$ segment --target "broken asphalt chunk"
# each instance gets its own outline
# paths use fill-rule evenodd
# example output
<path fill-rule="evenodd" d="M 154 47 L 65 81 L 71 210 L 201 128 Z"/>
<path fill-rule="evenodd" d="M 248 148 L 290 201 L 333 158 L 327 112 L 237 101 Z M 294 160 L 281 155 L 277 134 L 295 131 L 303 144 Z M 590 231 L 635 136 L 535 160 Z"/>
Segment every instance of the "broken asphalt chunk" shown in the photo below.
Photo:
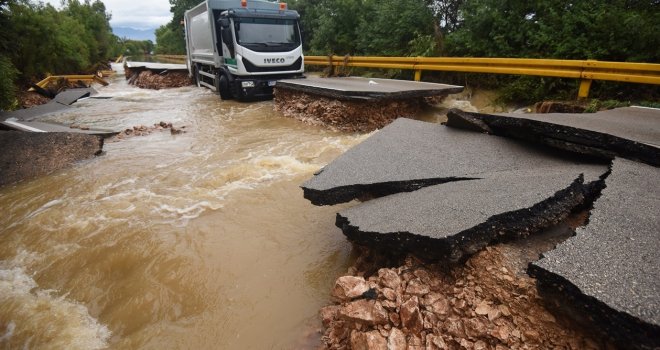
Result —
<path fill-rule="evenodd" d="M 595 324 L 605 335 L 614 339 L 622 348 L 653 349 L 660 348 L 660 249 L 660 219 L 657 212 L 660 207 L 660 169 L 654 167 L 617 158 L 613 163 L 612 172 L 606 180 L 606 187 L 594 205 L 587 227 L 578 229 L 575 236 L 558 245 L 556 249 L 544 254 L 542 259 L 529 265 L 529 273 L 538 279 L 539 289 L 544 296 L 553 299 L 574 317 L 589 324 Z"/>
<path fill-rule="evenodd" d="M 317 205 L 330 205 L 349 201 L 358 198 L 380 197 L 394 193 L 414 191 L 424 187 L 450 182 L 481 178 L 496 172 L 536 169 L 542 175 L 544 169 L 585 163 L 583 157 L 573 157 L 564 152 L 558 152 L 548 147 L 533 145 L 514 140 L 446 127 L 442 125 L 403 118 L 399 118 L 327 165 L 323 170 L 302 185 L 304 197 Z M 596 172 L 585 177 L 587 182 L 597 179 L 602 173 Z M 574 179 L 581 171 L 573 171 Z"/>
<path fill-rule="evenodd" d="M 640 107 L 628 107 L 592 113 L 572 114 L 557 113 L 541 114 L 501 114 L 495 115 L 466 112 L 455 109 L 449 111 L 447 125 L 452 127 L 485 132 L 492 134 L 517 138 L 544 144 L 553 147 L 583 154 L 609 159 L 620 157 L 636 160 L 656 166 L 660 166 L 660 110 Z"/>
<path fill-rule="evenodd" d="M 413 192 L 396 194 L 366 202 L 338 213 L 336 224 L 352 242 L 375 249 L 387 251 L 391 254 L 411 253 L 419 258 L 430 260 L 459 261 L 492 243 L 525 236 L 556 224 L 567 217 L 572 210 L 589 202 L 599 192 L 602 179 L 584 183 L 582 173 L 587 173 L 590 179 L 608 171 L 605 165 L 572 165 L 544 169 L 540 171 L 514 171 L 489 174 L 486 178 L 448 183 L 427 187 Z"/>

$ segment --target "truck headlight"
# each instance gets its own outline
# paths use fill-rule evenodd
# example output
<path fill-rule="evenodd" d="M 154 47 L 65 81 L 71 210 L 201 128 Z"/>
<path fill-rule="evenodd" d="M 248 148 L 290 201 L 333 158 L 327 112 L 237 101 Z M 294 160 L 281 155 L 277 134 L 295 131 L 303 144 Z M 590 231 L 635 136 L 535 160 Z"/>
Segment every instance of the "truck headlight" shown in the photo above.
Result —
<path fill-rule="evenodd" d="M 251 88 L 255 87 L 255 82 L 253 81 L 242 81 L 241 84 L 242 87 L 245 88 Z"/>

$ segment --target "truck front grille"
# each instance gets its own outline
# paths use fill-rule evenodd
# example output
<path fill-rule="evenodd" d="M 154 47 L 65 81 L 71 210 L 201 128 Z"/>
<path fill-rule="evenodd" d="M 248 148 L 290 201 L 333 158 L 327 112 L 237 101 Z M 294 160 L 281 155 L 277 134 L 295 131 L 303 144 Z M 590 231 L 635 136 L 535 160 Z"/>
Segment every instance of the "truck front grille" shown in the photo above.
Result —
<path fill-rule="evenodd" d="M 296 71 L 301 69 L 302 63 L 302 57 L 300 57 L 291 65 L 287 66 L 263 67 L 259 67 L 254 65 L 250 61 L 243 57 L 242 60 L 244 66 L 247 71 L 251 73 L 267 72 L 282 71 Z"/>

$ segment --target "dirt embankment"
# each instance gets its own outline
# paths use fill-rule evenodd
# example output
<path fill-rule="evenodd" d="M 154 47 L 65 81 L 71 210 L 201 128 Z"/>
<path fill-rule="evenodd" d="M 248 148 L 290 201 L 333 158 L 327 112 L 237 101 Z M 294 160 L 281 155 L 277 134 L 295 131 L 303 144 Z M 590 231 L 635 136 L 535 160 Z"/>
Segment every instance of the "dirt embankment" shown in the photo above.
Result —
<path fill-rule="evenodd" d="M 78 161 L 101 154 L 104 142 L 102 138 L 98 136 L 75 133 L 33 133 L 13 131 L 0 131 L 0 182 L 0 186 L 6 185 L 47 174 L 66 167 Z"/>
<path fill-rule="evenodd" d="M 324 328 L 322 340 L 325 348 L 332 349 L 602 349 L 612 348 L 559 314 L 552 314 L 538 294 L 535 280 L 525 274 L 527 263 L 537 259 L 540 252 L 549 249 L 569 233 L 549 233 L 549 238 L 498 245 L 484 249 L 470 258 L 465 264 L 453 266 L 426 264 L 410 256 L 401 263 L 391 263 L 386 256 L 358 248 L 362 252 L 359 259 L 346 276 L 338 278 L 332 293 L 337 303 L 323 308 L 320 312 Z"/>
<path fill-rule="evenodd" d="M 188 73 L 184 71 L 166 71 L 158 73 L 148 70 L 137 70 L 125 68 L 125 74 L 129 84 L 134 85 L 141 88 L 157 90 L 167 88 L 172 88 L 188 86 L 192 85 L 192 81 L 188 75 Z"/>
<path fill-rule="evenodd" d="M 428 105 L 424 98 L 419 98 L 399 100 L 368 100 L 364 101 L 346 100 L 341 100 L 285 89 L 275 89 L 274 97 L 275 109 L 282 112 L 285 116 L 297 119 L 310 124 L 326 126 L 334 130 L 350 132 L 370 132 L 383 127 L 389 124 L 398 117 L 414 118 L 422 109 Z"/>

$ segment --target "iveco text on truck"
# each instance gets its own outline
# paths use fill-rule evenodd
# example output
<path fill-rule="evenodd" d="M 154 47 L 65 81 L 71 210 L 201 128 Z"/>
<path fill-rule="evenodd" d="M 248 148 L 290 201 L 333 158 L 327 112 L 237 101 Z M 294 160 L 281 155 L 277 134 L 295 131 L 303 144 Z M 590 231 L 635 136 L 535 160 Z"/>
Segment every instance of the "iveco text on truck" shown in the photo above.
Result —
<path fill-rule="evenodd" d="M 302 42 L 298 22 L 300 16 L 296 11 L 288 10 L 286 4 L 261 0 L 206 0 L 185 13 L 184 19 L 187 55 L 187 64 L 190 75 L 198 86 L 205 86 L 219 93 L 222 99 L 234 99 L 242 100 L 256 98 L 271 97 L 273 88 L 277 80 L 282 79 L 302 77 L 304 70 L 304 60 L 302 52 Z"/>

